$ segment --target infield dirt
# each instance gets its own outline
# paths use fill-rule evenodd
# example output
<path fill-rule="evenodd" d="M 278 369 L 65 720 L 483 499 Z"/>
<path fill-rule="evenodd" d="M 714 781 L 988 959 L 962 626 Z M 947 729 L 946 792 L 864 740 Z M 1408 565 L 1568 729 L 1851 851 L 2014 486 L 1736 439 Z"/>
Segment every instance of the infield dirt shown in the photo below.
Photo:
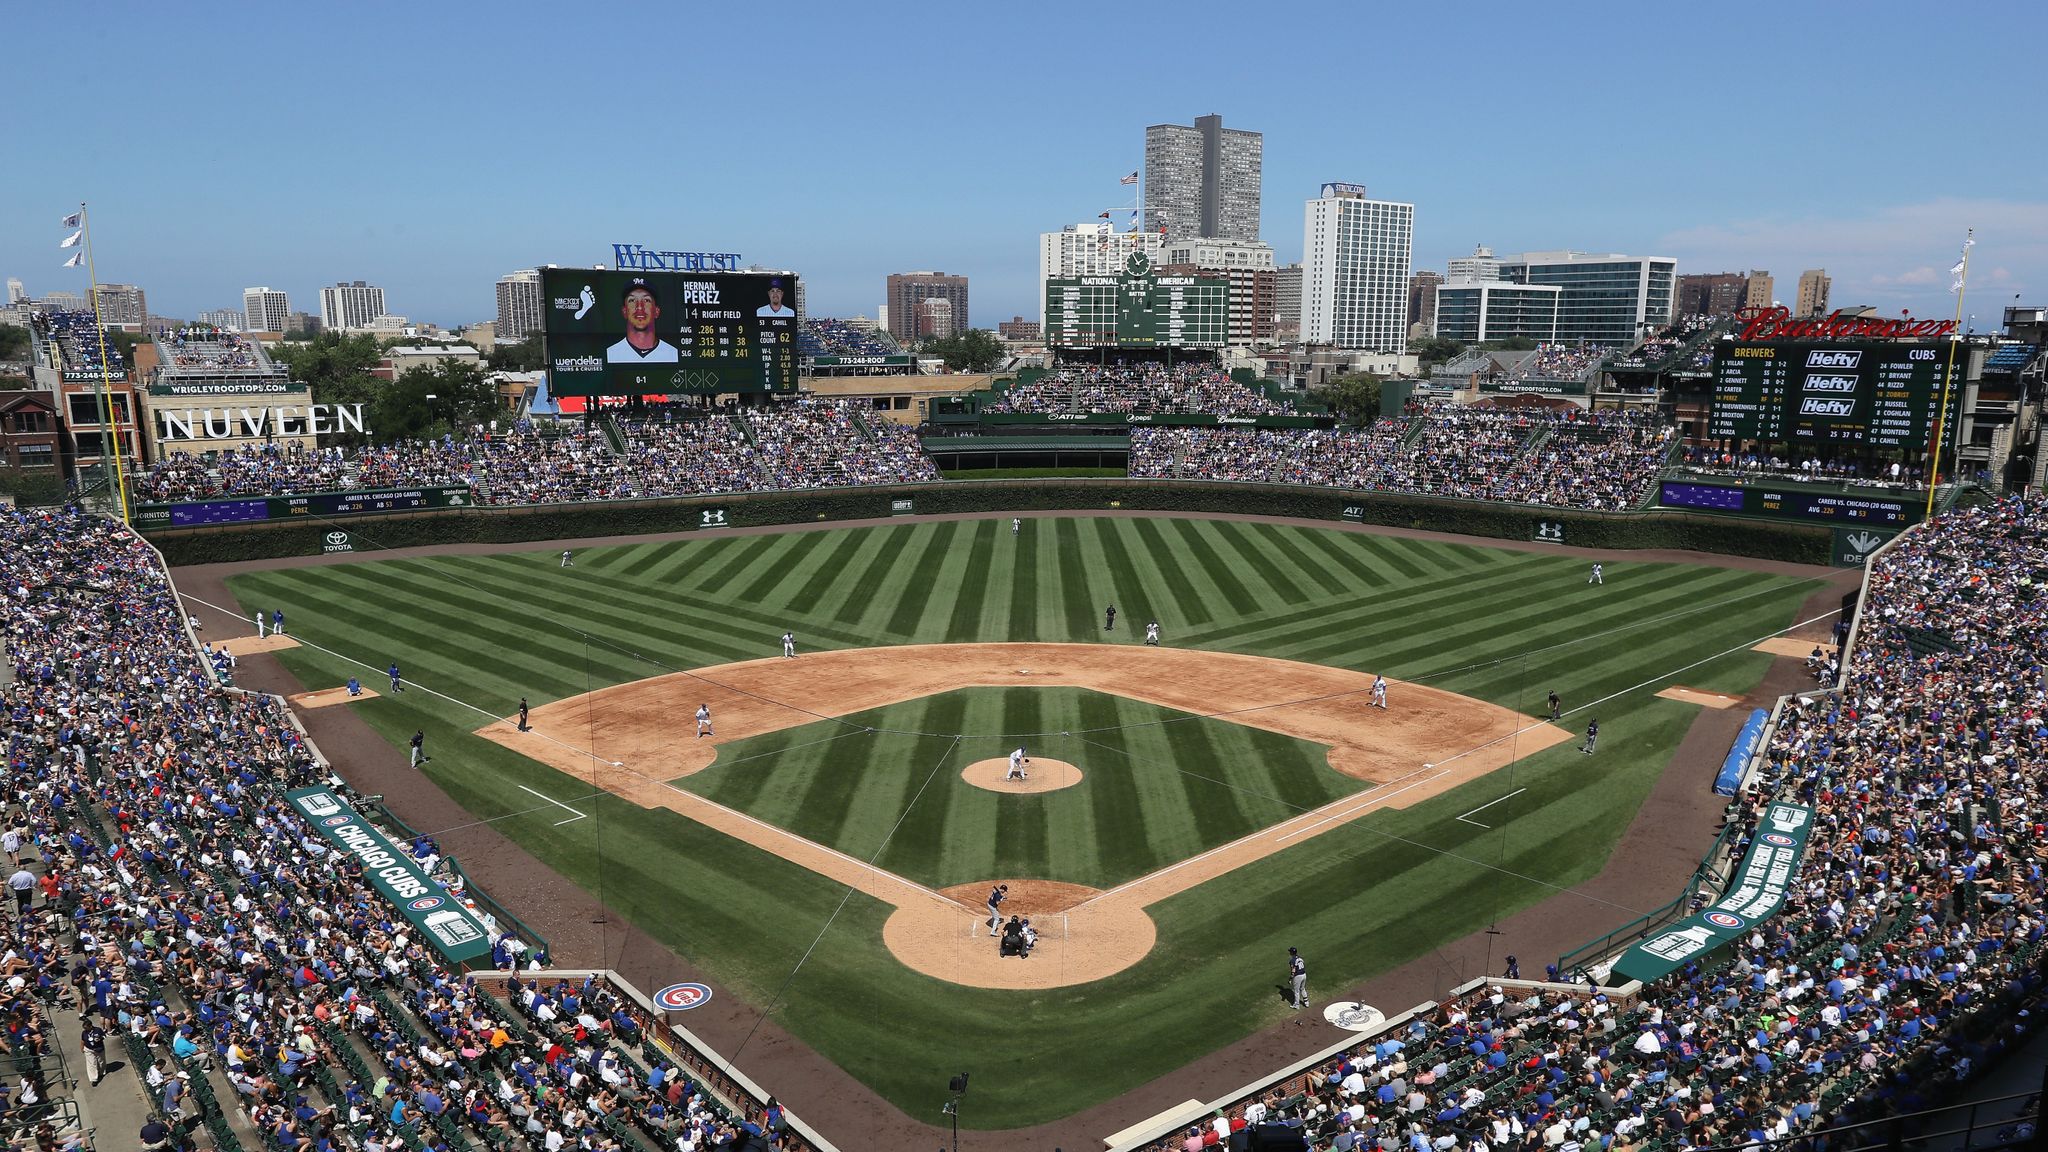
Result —
<path fill-rule="evenodd" d="M 882 935 L 893 956 L 915 971 L 968 986 L 1021 989 L 1062 987 L 1102 979 L 1138 963 L 1157 940 L 1148 906 L 1383 808 L 1405 808 L 1572 736 L 1565 731 L 1486 702 L 1418 685 L 1389 681 L 1389 708 L 1369 706 L 1372 676 L 1348 670 L 1242 654 L 1131 645 L 999 643 L 848 649 L 727 664 L 617 685 L 531 709 L 527 733 L 506 718 L 477 733 L 648 808 L 667 808 L 895 906 Z M 1377 785 L 1109 890 L 1058 908 L 1031 961 L 999 957 L 977 900 L 995 881 L 1032 885 L 1044 879 L 993 877 L 941 893 L 674 786 L 670 781 L 708 768 L 723 743 L 966 687 L 1024 686 L 1086 688 L 1326 744 L 1331 768 Z M 719 736 L 694 740 L 677 739 L 700 703 L 710 705 Z"/>

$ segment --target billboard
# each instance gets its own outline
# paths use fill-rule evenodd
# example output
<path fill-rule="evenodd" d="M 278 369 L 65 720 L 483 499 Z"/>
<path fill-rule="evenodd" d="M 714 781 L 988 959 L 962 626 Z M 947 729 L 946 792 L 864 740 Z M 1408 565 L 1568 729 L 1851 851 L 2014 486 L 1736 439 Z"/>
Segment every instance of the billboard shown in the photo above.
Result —
<path fill-rule="evenodd" d="M 1155 276 L 1148 255 L 1133 251 L 1119 276 L 1087 276 L 1047 279 L 1045 340 L 1058 347 L 1084 347 L 1221 349 L 1227 340 L 1228 281 L 1218 276 Z"/>
<path fill-rule="evenodd" d="M 1707 435 L 1717 438 L 1893 449 L 1913 454 L 1929 450 L 1940 420 L 1943 386 L 1948 364 L 1948 344 L 1940 341 L 1896 342 L 1736 341 L 1718 346 L 1712 364 L 1712 400 Z M 1961 381 L 1950 393 L 1946 427 L 1953 431 Z"/>
<path fill-rule="evenodd" d="M 545 343 L 552 396 L 715 394 L 729 392 L 794 392 L 798 376 L 796 277 L 786 273 L 658 272 L 542 268 Z"/>
<path fill-rule="evenodd" d="M 1741 486 L 1666 480 L 1661 483 L 1658 504 L 1663 507 L 1722 511 L 1789 519 L 1864 524 L 1905 525 L 1917 520 L 1921 504 L 1901 498 L 1853 495 L 1757 485 Z"/>

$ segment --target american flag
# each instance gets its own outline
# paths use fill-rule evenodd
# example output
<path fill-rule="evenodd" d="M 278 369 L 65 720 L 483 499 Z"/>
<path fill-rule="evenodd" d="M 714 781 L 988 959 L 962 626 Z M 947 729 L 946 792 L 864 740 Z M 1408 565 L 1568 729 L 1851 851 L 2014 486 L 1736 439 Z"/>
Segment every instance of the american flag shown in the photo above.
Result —
<path fill-rule="evenodd" d="M 1135 170 L 1132 173 L 1120 180 L 1120 184 L 1125 185 L 1134 185 L 1138 183 L 1139 177 L 1139 172 Z"/>

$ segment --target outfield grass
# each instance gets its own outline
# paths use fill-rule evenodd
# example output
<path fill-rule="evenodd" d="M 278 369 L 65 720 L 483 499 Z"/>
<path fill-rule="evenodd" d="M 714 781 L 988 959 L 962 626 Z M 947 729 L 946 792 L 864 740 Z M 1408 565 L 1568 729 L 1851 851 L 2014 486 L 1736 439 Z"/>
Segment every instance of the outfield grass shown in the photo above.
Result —
<path fill-rule="evenodd" d="M 1604 736 L 1597 762 L 1565 744 L 1514 764 L 1512 786 L 1529 789 L 1491 812 L 1497 828 L 1484 830 L 1453 818 L 1512 789 L 1498 773 L 1405 811 L 1381 812 L 1229 874 L 1152 908 L 1160 940 L 1150 957 L 1108 981 L 1042 993 L 971 990 L 911 972 L 879 942 L 888 907 L 668 813 L 594 799 L 604 818 L 559 827 L 559 810 L 533 804 L 515 785 L 575 797 L 588 785 L 469 733 L 483 717 L 422 692 L 350 705 L 396 744 L 424 726 L 436 760 L 425 771 L 477 815 L 500 827 L 914 1116 L 936 1119 L 942 1073 L 977 1072 L 968 1127 L 1016 1127 L 1058 1117 L 1127 1091 L 1274 1021 L 1286 1011 L 1274 991 L 1285 946 L 1298 944 L 1316 965 L 1313 992 L 1354 984 L 1597 873 L 1698 710 L 1653 696 L 1670 671 L 1733 648 L 1676 681 L 1723 691 L 1747 691 L 1769 659 L 1745 649 L 1750 640 L 1789 624 L 1810 582 L 1697 565 L 1607 564 L 1607 584 L 1587 587 L 1582 562 L 1546 555 L 1340 531 L 1192 519 L 1030 518 L 1014 538 L 1007 517 L 751 536 L 697 536 L 578 553 L 577 568 L 558 569 L 556 551 L 448 556 L 239 575 L 230 584 L 245 608 L 284 606 L 300 638 L 380 669 L 392 659 L 411 679 L 493 714 L 656 673 L 777 653 L 776 636 L 794 628 L 808 648 L 1028 639 L 1104 643 L 1099 613 L 1108 602 L 1130 621 L 1157 618 L 1168 643 L 1296 659 L 1422 681 L 1535 714 L 1554 688 L 1569 708 L 1623 692 L 1597 709 Z M 310 688 L 362 669 L 307 647 L 279 654 Z M 891 857 L 887 866 L 930 878 L 995 862 Z M 958 733 L 1017 731 L 978 714 L 977 693 L 959 693 Z M 878 842 L 868 824 L 903 814 L 883 804 L 837 835 Z M 1053 689 L 1021 694 L 1015 707 L 1060 708 Z M 756 798 L 800 765 L 775 761 Z M 1259 801 L 1284 795 L 1280 777 L 1256 786 Z M 708 791 L 748 787 L 736 778 L 691 784 Z M 1132 745 L 1135 763 L 1173 755 Z M 934 819 L 921 799 L 905 821 Z"/>
<path fill-rule="evenodd" d="M 1021 687 L 962 689 L 723 745 L 712 768 L 676 781 L 684 788 L 933 888 L 998 878 L 1038 878 L 1107 889 L 1361 789 L 1363 783 L 1327 767 L 1327 746 L 1086 689 Z M 974 761 L 1001 758 L 1020 745 L 1032 756 L 1063 760 L 1081 769 L 1081 783 L 1050 793 L 1006 796 L 965 782 L 959 771 Z M 953 737 L 942 733 L 1030 733 L 1035 735 Z M 920 799 L 898 826 L 908 796 Z"/>

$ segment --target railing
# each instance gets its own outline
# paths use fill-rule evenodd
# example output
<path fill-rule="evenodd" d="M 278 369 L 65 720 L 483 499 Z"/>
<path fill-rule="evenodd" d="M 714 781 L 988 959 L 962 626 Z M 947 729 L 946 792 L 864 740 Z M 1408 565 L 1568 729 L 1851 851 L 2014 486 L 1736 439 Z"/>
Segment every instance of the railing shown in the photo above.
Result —
<path fill-rule="evenodd" d="M 1824 1128 L 1789 1137 L 1694 1150 L 1700 1152 L 1756 1152 L 1775 1149 L 1784 1152 L 1857 1152 L 1868 1149 L 1914 1147 L 1927 1148 L 1936 1141 L 1948 1141 L 1945 1152 L 1978 1152 L 2031 1143 L 2037 1130 L 2039 1093 L 2023 1093 L 1846 1125 Z"/>

